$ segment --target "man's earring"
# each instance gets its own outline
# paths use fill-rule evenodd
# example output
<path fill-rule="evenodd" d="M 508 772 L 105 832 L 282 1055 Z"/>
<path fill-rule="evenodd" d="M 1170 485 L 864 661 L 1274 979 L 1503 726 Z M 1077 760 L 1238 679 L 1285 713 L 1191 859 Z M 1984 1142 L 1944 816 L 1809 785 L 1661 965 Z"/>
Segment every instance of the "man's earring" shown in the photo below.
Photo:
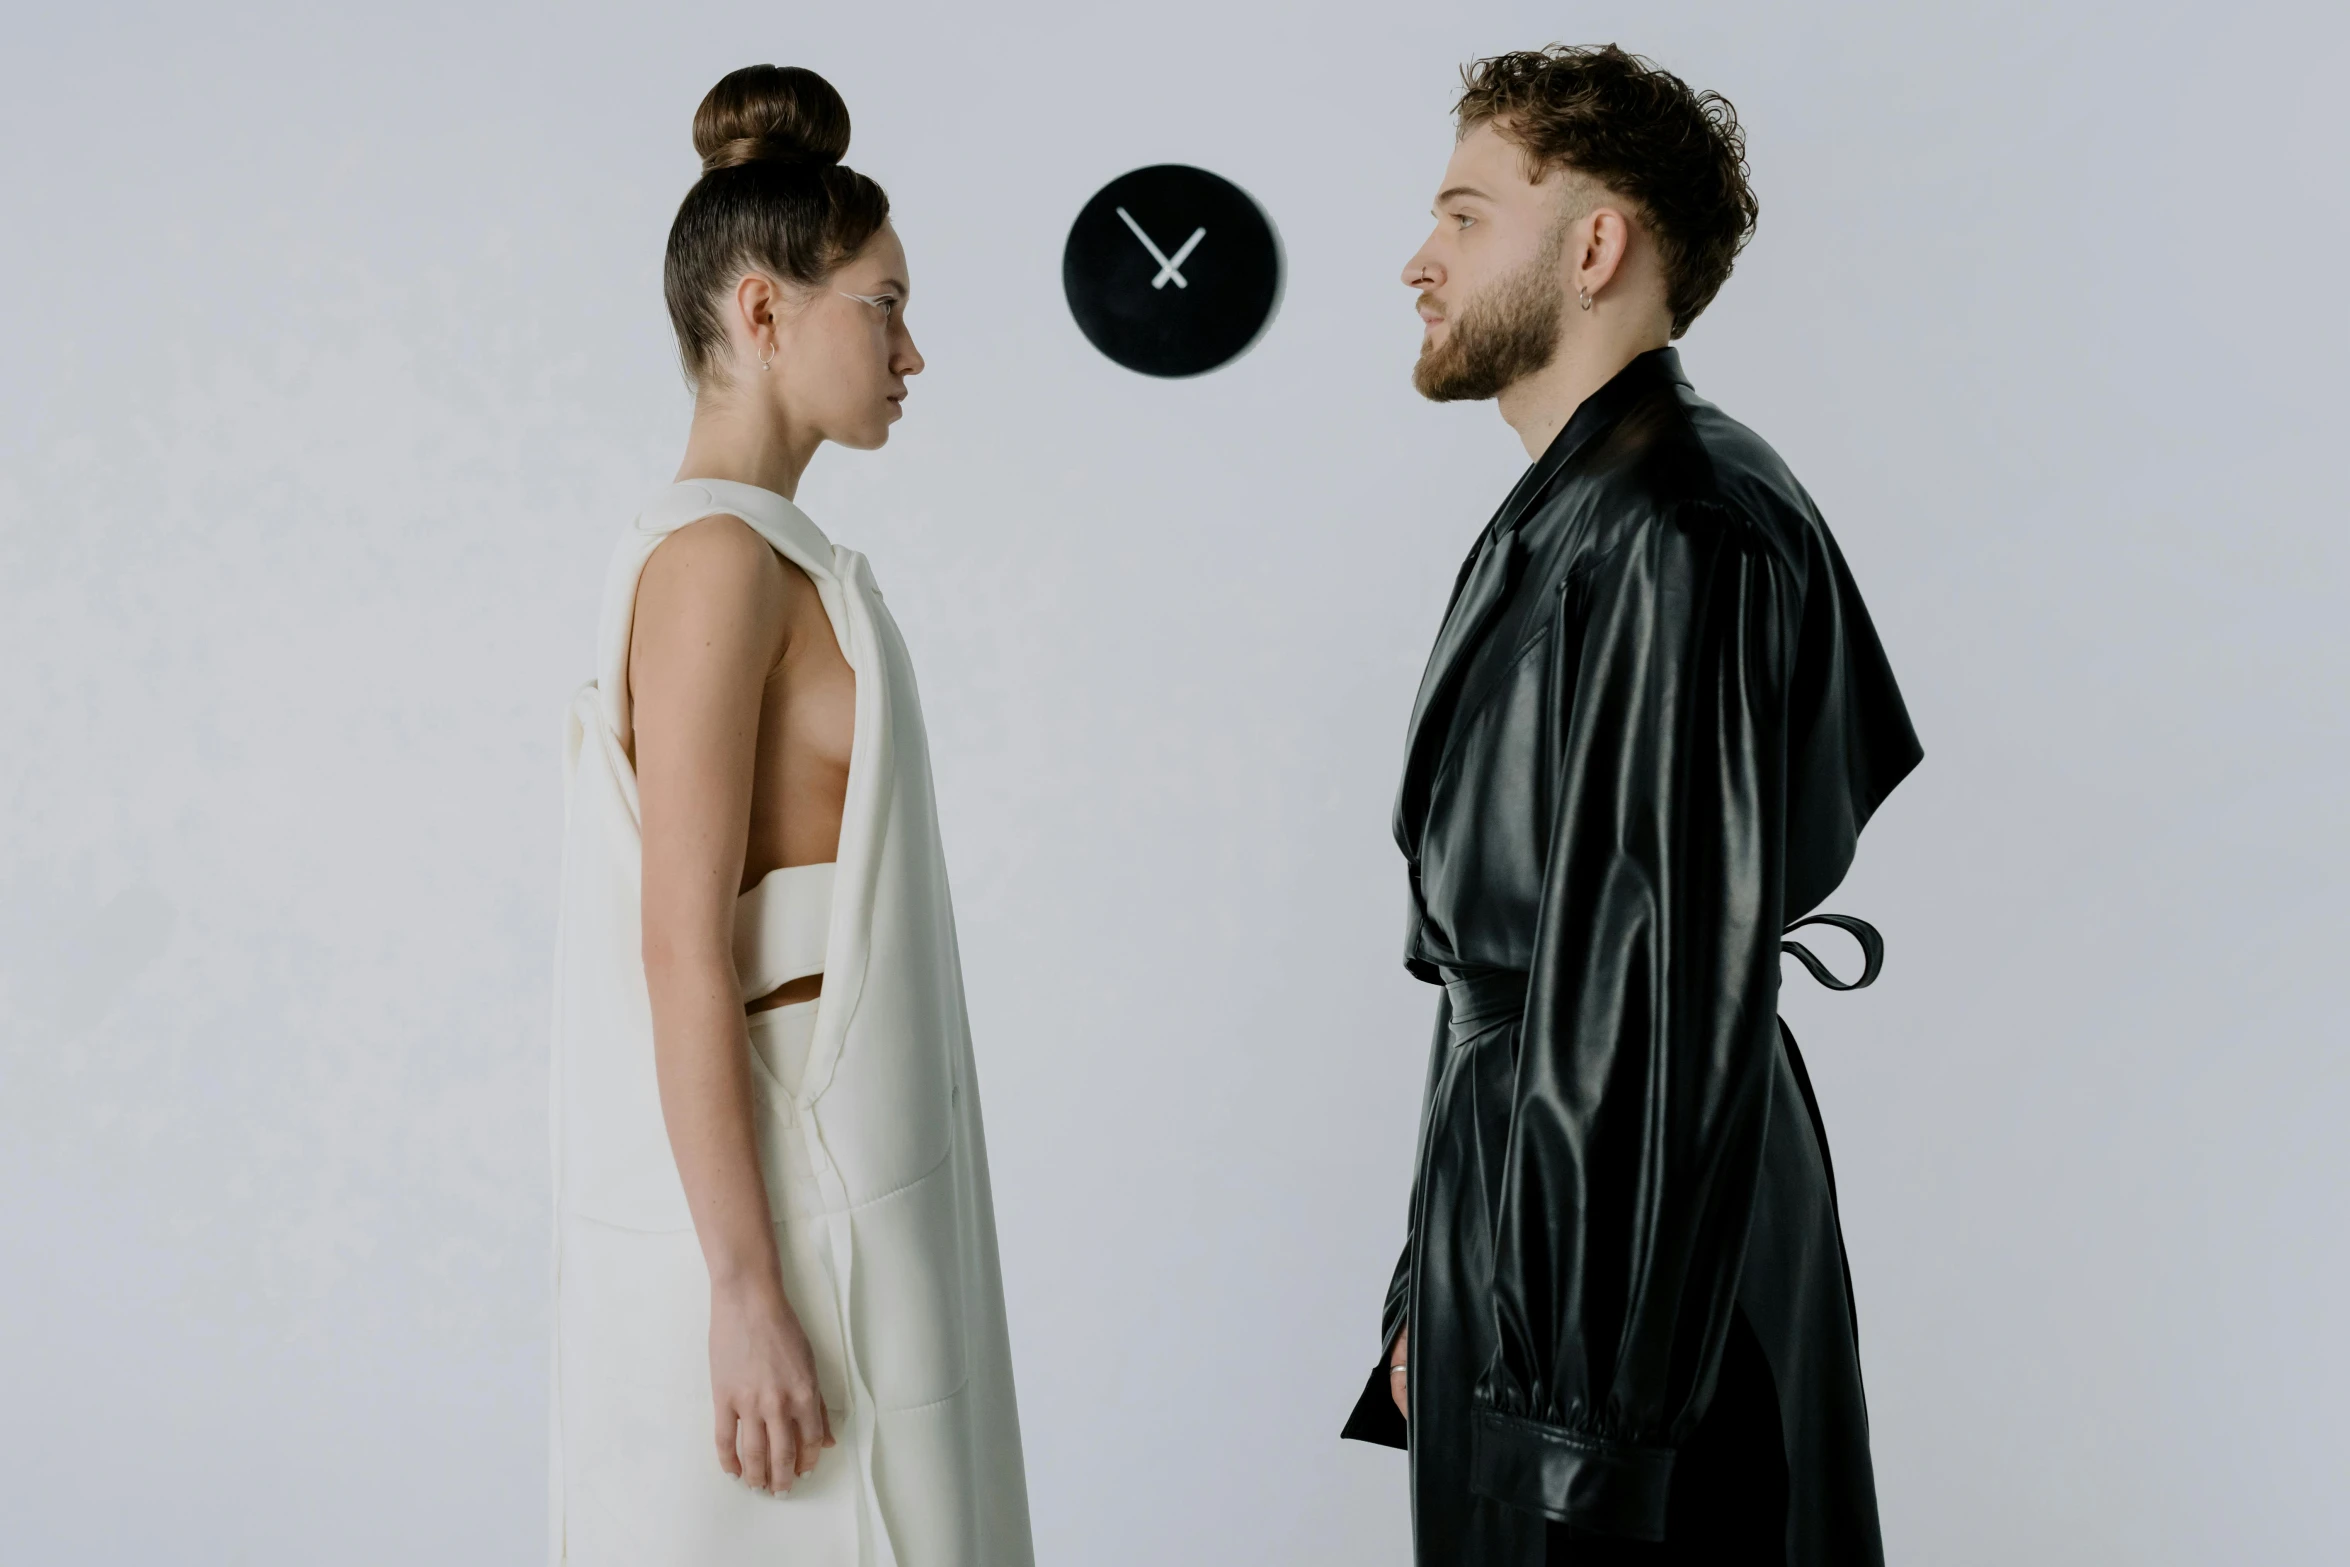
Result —
<path fill-rule="evenodd" d="M 1587 288 L 1579 288 L 1579 304 L 1581 309 L 1588 311 L 1593 308 L 1593 299 Z"/>
<path fill-rule="evenodd" d="M 760 369 L 764 372 L 770 371 L 772 358 L 775 350 L 774 345 L 770 344 L 760 361 Z M 1585 307 L 1588 308 L 1588 300 Z"/>

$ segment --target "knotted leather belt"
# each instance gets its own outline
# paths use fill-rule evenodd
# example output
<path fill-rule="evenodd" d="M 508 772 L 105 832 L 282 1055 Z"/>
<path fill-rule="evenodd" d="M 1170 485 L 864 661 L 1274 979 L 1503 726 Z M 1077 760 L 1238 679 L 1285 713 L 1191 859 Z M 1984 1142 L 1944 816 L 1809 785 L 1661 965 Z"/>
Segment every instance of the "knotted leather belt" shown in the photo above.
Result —
<path fill-rule="evenodd" d="M 1859 942 L 1864 958 L 1863 972 L 1852 982 L 1841 982 L 1810 949 L 1798 942 L 1782 940 L 1781 952 L 1797 957 L 1818 982 L 1830 990 L 1847 991 L 1867 987 L 1875 981 L 1882 969 L 1884 948 L 1880 934 L 1871 924 L 1855 917 L 1821 912 L 1796 921 L 1785 927 L 1783 936 L 1808 925 L 1827 925 L 1844 930 Z"/>
<path fill-rule="evenodd" d="M 1444 985 L 1450 1004 L 1450 1025 L 1456 1039 L 1465 1038 L 1491 1021 L 1523 1013 L 1530 978 L 1524 971 L 1505 969 L 1443 970 Z M 1841 981 L 1811 949 L 1796 940 L 1781 940 L 1781 951 L 1798 959 L 1820 984 L 1837 992 L 1869 987 L 1881 975 L 1885 946 L 1875 926 L 1854 916 L 1819 912 L 1785 926 L 1783 936 L 1810 925 L 1825 925 L 1845 931 L 1859 943 L 1863 957 L 1863 972 L 1853 981 Z"/>
<path fill-rule="evenodd" d="M 1497 1020 L 1521 1015 L 1525 1008 L 1529 977 L 1525 971 L 1510 969 L 1481 969 L 1465 971 L 1443 970 L 1444 984 L 1450 1006 L 1449 1026 L 1455 1038 L 1459 1040 Z"/>

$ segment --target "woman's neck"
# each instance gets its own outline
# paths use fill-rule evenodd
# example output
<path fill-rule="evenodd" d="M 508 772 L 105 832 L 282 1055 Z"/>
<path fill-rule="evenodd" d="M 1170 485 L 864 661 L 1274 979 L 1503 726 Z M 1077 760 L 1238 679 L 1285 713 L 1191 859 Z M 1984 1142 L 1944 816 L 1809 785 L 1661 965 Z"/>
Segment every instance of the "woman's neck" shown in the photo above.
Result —
<path fill-rule="evenodd" d="M 676 477 L 681 482 L 696 478 L 721 479 L 767 489 L 793 500 L 797 486 L 822 437 L 796 428 L 754 398 L 706 397 L 698 399 L 684 457 Z"/>

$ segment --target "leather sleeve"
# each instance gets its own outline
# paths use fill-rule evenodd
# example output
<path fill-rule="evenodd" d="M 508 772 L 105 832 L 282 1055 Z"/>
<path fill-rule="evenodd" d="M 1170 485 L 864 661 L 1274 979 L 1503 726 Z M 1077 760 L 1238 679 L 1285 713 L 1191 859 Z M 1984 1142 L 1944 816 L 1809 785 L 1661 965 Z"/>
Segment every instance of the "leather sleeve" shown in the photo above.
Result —
<path fill-rule="evenodd" d="M 1643 523 L 1564 586 L 1551 760 L 1555 809 L 1495 1216 L 1495 1357 L 1477 1386 L 1470 1473 L 1480 1494 L 1597 1532 L 1635 1539 L 1662 1539 L 1674 1453 L 1704 1412 L 1730 1325 L 1763 1140 L 1774 1044 L 1783 848 L 1784 693 L 1800 611 L 1800 582 L 1757 530 L 1717 507 L 1681 506 Z"/>
<path fill-rule="evenodd" d="M 1409 1446 L 1406 1421 L 1395 1405 L 1389 1369 L 1395 1340 L 1404 1325 L 1404 1314 L 1409 1295 L 1411 1246 L 1408 1240 L 1394 1270 L 1382 1315 L 1384 1328 L 1382 1351 L 1340 1434 L 1342 1438 L 1402 1449 Z"/>
<path fill-rule="evenodd" d="M 1416 1177 L 1407 1210 L 1406 1235 L 1383 1302 L 1381 1316 L 1381 1353 L 1364 1388 L 1340 1433 L 1341 1437 L 1397 1448 L 1408 1447 L 1406 1422 L 1394 1404 L 1389 1381 L 1389 1368 L 1396 1339 L 1406 1326 L 1412 1282 L 1412 1263 L 1416 1242 L 1414 1217 L 1419 1212 L 1420 1194 Z M 1429 1071 L 1429 1087 L 1423 1094 L 1423 1124 L 1446 1045 L 1451 1007 L 1439 992 Z"/>

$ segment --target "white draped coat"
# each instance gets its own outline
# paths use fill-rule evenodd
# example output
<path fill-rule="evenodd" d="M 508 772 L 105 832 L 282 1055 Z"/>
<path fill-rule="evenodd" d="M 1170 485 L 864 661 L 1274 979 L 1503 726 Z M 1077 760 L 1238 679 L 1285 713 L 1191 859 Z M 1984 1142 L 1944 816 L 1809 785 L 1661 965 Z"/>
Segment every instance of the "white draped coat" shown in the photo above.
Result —
<path fill-rule="evenodd" d="M 728 481 L 700 480 L 674 485 L 637 517 L 611 561 L 599 636 L 598 679 L 578 692 L 567 717 L 566 823 L 552 1078 L 555 1226 L 551 1556 L 556 1563 L 790 1561 L 793 1567 L 1032 1567 L 1025 1481 L 978 1093 L 924 729 L 907 652 L 862 555 L 835 546 L 784 496 Z M 708 1366 L 708 1281 L 660 1110 L 640 928 L 641 845 L 636 780 L 622 740 L 631 732 L 626 669 L 637 583 L 650 553 L 675 528 L 717 513 L 741 518 L 812 580 L 855 680 L 855 721 L 820 1003 L 796 1085 L 760 1073 L 760 1143 L 790 1299 L 811 1338 L 838 1442 L 787 1498 L 755 1494 L 717 1470 Z"/>

